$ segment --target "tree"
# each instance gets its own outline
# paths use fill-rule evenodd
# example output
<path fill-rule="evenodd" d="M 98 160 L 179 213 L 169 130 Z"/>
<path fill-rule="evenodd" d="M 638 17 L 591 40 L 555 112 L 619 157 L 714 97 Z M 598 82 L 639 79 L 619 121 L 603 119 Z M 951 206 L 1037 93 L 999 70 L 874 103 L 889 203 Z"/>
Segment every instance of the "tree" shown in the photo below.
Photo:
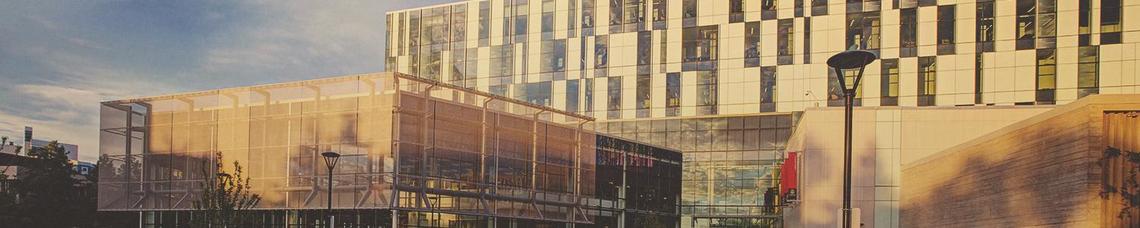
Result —
<path fill-rule="evenodd" d="M 76 173 L 67 157 L 67 151 L 55 141 L 44 147 L 36 147 L 27 149 L 27 155 L 34 158 L 29 164 L 24 164 L 18 182 L 13 185 L 16 199 L 12 204 L 3 205 L 3 215 L 0 215 L 0 223 L 14 227 L 79 227 L 94 219 L 94 198 L 83 191 L 92 185 L 76 178 Z"/>
<path fill-rule="evenodd" d="M 194 211 L 191 217 L 191 227 L 238 227 L 245 213 L 259 202 L 261 195 L 250 192 L 249 177 L 244 177 L 242 168 L 236 160 L 233 164 L 233 173 L 226 172 L 223 165 L 221 153 L 216 153 L 213 169 L 206 169 L 207 163 L 203 160 L 203 176 L 207 177 L 205 181 L 201 182 L 202 193 L 198 199 L 193 202 Z M 216 175 L 209 175 L 209 171 L 215 171 Z"/>

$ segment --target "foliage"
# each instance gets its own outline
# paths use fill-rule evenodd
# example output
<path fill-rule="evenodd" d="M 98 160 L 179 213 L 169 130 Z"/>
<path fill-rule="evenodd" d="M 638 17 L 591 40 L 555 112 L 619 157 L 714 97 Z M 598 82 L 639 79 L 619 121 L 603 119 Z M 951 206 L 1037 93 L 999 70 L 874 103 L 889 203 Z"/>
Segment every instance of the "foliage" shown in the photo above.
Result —
<path fill-rule="evenodd" d="M 236 160 L 233 164 L 234 168 L 232 173 L 226 172 L 223 165 L 221 153 L 216 153 L 213 169 L 203 169 L 203 176 L 210 177 L 209 172 L 214 171 L 217 173 L 199 184 L 202 191 L 200 197 L 193 202 L 194 212 L 191 218 L 191 226 L 196 227 L 226 227 L 241 224 L 243 215 L 260 201 L 260 195 L 251 192 L 250 178 L 243 176 L 243 169 Z M 202 165 L 206 168 L 205 160 Z"/>
<path fill-rule="evenodd" d="M 27 149 L 27 155 L 34 158 L 33 162 L 22 167 L 19 182 L 11 182 L 12 191 L 7 192 L 0 202 L 0 223 L 14 227 L 75 227 L 86 226 L 95 219 L 94 215 L 96 202 L 93 194 L 94 184 L 85 181 L 76 173 L 67 157 L 67 152 L 55 141 L 46 146 Z"/>

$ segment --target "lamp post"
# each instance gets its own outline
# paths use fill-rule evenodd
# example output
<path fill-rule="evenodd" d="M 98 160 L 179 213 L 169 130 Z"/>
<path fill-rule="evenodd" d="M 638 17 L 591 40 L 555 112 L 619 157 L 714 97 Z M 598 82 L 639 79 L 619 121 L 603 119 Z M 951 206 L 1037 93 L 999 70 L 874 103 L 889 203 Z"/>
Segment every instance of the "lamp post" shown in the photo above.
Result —
<path fill-rule="evenodd" d="M 332 212 L 332 206 L 333 178 L 333 171 L 336 164 L 341 154 L 334 152 L 330 151 L 321 153 L 321 155 L 324 159 L 326 165 L 328 169 L 328 184 L 327 207 L 327 211 L 329 215 L 329 226 L 330 228 L 334 227 L 335 218 Z"/>
<path fill-rule="evenodd" d="M 864 67 L 877 59 L 877 57 L 874 53 L 861 50 L 849 50 L 836 54 L 828 59 L 827 64 L 836 71 L 837 79 L 842 88 L 845 101 L 844 168 L 843 206 L 842 210 L 843 216 L 842 220 L 844 228 L 849 228 L 852 226 L 851 209 L 851 176 L 852 142 L 853 104 L 857 89 L 863 76 Z M 846 82 L 845 70 L 858 69 L 858 73 L 854 75 L 853 83 L 849 88 Z"/>

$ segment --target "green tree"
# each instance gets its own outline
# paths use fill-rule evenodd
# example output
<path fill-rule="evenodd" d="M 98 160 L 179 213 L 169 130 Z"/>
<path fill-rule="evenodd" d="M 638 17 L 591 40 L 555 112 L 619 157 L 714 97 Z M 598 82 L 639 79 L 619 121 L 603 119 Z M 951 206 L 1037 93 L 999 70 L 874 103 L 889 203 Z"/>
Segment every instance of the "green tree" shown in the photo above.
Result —
<path fill-rule="evenodd" d="M 206 181 L 199 183 L 202 190 L 200 197 L 193 202 L 194 209 L 191 221 L 192 227 L 239 227 L 242 222 L 243 215 L 260 201 L 260 195 L 250 192 L 249 178 L 243 176 L 243 169 L 236 160 L 233 164 L 234 168 L 232 173 L 226 172 L 223 165 L 221 153 L 216 153 L 212 169 L 206 169 L 207 163 L 203 161 L 203 176 L 207 176 Z M 217 175 L 208 175 L 213 170 Z"/>

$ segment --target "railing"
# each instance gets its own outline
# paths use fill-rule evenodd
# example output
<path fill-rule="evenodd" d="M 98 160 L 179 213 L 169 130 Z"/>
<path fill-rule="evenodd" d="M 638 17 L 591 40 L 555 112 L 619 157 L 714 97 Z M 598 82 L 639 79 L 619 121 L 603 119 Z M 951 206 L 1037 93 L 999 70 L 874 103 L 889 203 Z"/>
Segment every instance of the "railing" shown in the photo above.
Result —
<path fill-rule="evenodd" d="M 692 205 L 681 205 L 681 214 L 683 215 L 695 217 L 782 217 L 782 206 L 776 205 Z"/>

